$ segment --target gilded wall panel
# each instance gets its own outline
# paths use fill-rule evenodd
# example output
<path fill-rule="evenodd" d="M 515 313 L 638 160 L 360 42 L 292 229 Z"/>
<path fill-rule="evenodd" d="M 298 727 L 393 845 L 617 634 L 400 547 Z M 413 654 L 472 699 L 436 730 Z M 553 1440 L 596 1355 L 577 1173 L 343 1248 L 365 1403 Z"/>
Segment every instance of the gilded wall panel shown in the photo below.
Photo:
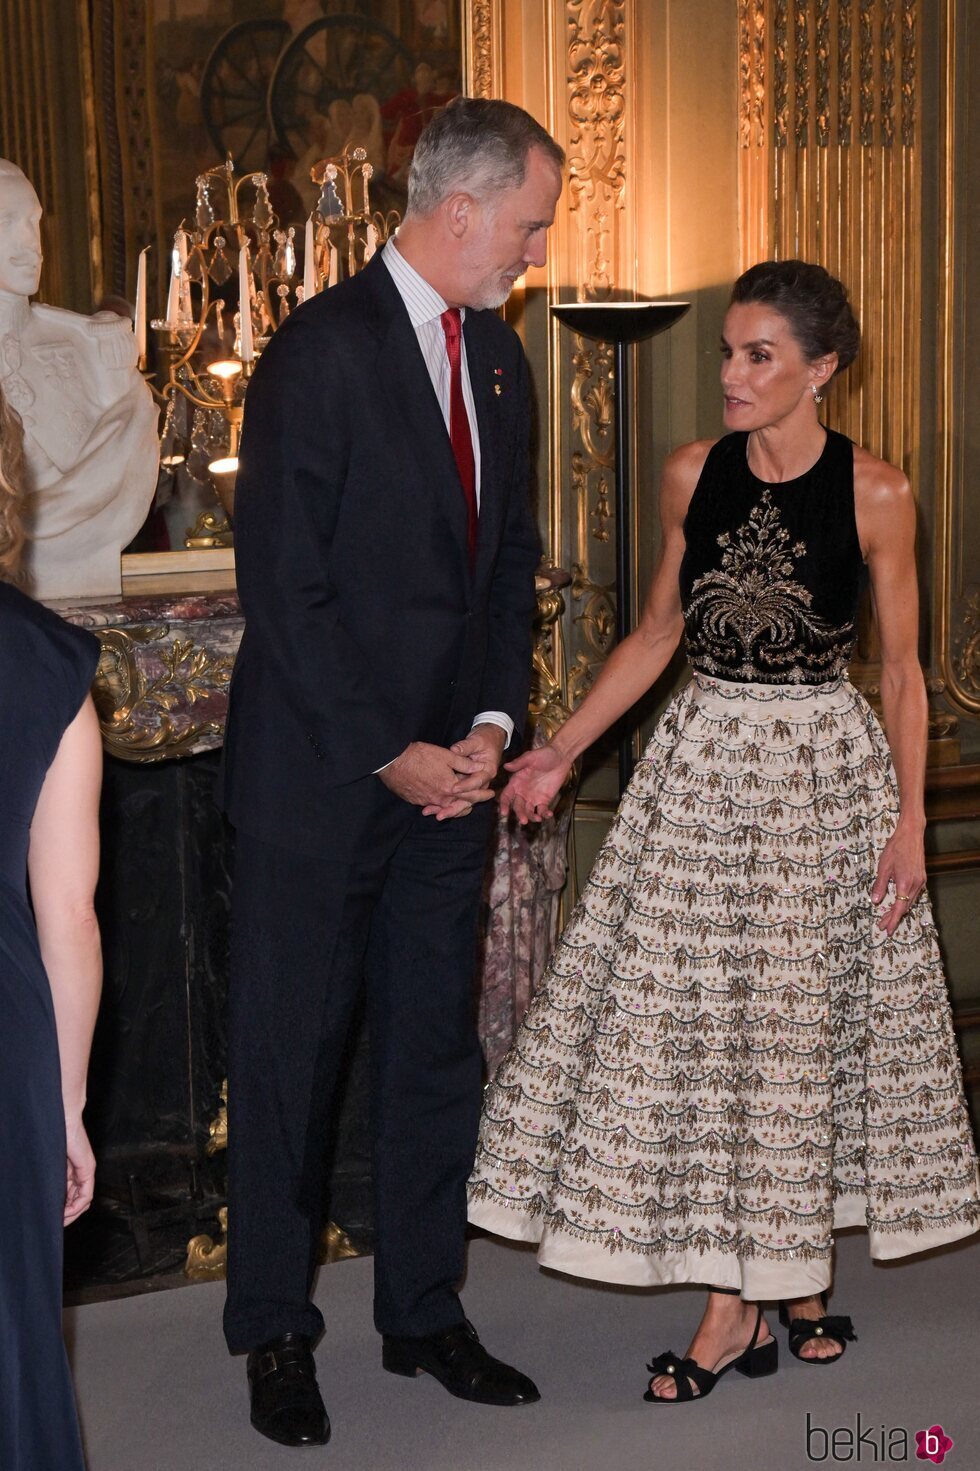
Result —
<path fill-rule="evenodd" d="M 953 707 L 976 720 L 980 715 L 980 517 L 976 512 L 980 466 L 975 430 L 977 385 L 980 380 L 980 331 L 976 287 L 980 262 L 980 232 L 974 200 L 980 184 L 980 166 L 974 140 L 980 119 L 976 98 L 980 79 L 980 28 L 976 25 L 977 7 L 968 0 L 943 0 L 939 69 L 940 157 L 939 202 L 941 261 L 938 319 L 937 550 L 938 590 L 935 661 Z"/>
<path fill-rule="evenodd" d="M 847 284 L 862 326 L 862 351 L 857 367 L 832 385 L 827 408 L 828 422 L 880 456 L 902 467 L 918 493 L 921 483 L 921 321 L 922 153 L 917 113 L 919 85 L 918 0 L 743 0 L 742 9 L 754 22 L 739 28 L 741 107 L 760 106 L 761 124 L 747 140 L 744 127 L 739 151 L 740 249 L 742 269 L 760 259 L 796 256 L 821 263 Z M 864 618 L 855 675 L 867 689 L 876 684 L 876 641 L 870 618 Z M 751 29 L 767 38 L 761 51 L 747 42 Z"/>
<path fill-rule="evenodd" d="M 919 244 L 922 229 L 921 160 L 916 124 L 917 75 L 916 0 L 869 0 L 743 0 L 742 11 L 753 23 L 740 26 L 740 76 L 742 113 L 754 105 L 762 121 L 749 139 L 743 126 L 739 165 L 742 268 L 762 258 L 798 255 L 818 261 L 846 281 L 863 324 L 861 368 L 833 386 L 828 412 L 831 422 L 878 454 L 902 466 L 916 485 L 919 478 L 918 366 Z M 766 34 L 770 56 L 750 43 L 747 31 Z"/>
<path fill-rule="evenodd" d="M 633 284 L 623 276 L 623 246 L 628 226 L 628 160 L 627 7 L 623 0 L 566 0 L 564 60 L 568 167 L 567 203 L 573 259 L 574 300 L 604 300 Z M 559 552 L 574 571 L 566 636 L 569 658 L 569 702 L 573 705 L 587 694 L 615 636 L 615 522 L 611 500 L 614 475 L 612 353 L 606 345 L 583 339 L 555 328 L 556 347 L 571 404 L 570 430 L 564 452 L 569 468 L 562 480 L 568 486 L 570 505 L 558 514 L 564 531 Z"/>

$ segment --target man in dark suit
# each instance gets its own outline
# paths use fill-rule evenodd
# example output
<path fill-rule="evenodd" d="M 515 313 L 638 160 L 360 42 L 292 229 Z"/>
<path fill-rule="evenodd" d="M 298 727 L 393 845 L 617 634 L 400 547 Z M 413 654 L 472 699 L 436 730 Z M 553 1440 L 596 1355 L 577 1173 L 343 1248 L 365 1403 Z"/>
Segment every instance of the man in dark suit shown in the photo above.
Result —
<path fill-rule="evenodd" d="M 561 186 L 562 151 L 529 115 L 507 103 L 458 99 L 428 124 L 414 155 L 407 215 L 395 238 L 358 276 L 302 305 L 271 338 L 249 387 L 236 496 L 236 563 L 246 627 L 232 685 L 223 774 L 223 804 L 237 831 L 229 1027 L 229 1255 L 225 1333 L 232 1352 L 247 1351 L 253 1425 L 282 1444 L 323 1443 L 330 1433 L 310 1350 L 324 1323 L 309 1294 L 321 1221 L 324 1138 L 340 1059 L 361 975 L 366 981 L 371 1064 L 376 1319 L 388 1371 L 433 1374 L 455 1395 L 489 1404 L 523 1404 L 539 1398 L 530 1379 L 490 1356 L 465 1318 L 456 1290 L 464 1268 L 465 1186 L 475 1150 L 482 1071 L 472 996 L 477 918 L 493 813 L 491 780 L 527 714 L 537 538 L 528 498 L 529 375 L 519 340 L 495 313 L 528 265 L 541 265 Z"/>

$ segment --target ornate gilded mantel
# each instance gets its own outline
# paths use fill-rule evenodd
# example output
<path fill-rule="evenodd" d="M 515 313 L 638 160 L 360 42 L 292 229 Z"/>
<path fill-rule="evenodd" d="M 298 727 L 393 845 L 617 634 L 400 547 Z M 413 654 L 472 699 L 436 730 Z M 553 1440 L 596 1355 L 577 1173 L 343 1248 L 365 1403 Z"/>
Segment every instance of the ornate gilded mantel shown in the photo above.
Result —
<path fill-rule="evenodd" d="M 143 762 L 196 754 L 222 745 L 231 673 L 245 621 L 236 594 L 227 592 L 129 596 L 101 606 L 57 605 L 57 609 L 69 622 L 97 633 L 102 647 L 94 691 L 107 753 L 125 760 Z"/>

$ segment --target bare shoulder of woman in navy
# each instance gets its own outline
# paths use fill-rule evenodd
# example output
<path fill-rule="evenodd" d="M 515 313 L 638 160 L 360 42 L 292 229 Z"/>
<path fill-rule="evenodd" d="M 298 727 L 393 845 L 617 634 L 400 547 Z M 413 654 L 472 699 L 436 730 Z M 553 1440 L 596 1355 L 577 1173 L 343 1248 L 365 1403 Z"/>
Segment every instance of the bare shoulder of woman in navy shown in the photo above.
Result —
<path fill-rule="evenodd" d="M 98 798 L 101 775 L 101 738 L 89 690 L 98 661 L 98 641 L 32 600 L 15 586 L 21 548 L 19 422 L 0 394 L 0 1160 L 4 1161 L 0 1216 L 0 1464 L 7 1471 L 81 1471 L 83 1461 L 70 1377 L 61 1333 L 62 1231 L 91 1201 L 95 1165 L 82 1121 L 87 1063 L 101 983 L 101 957 L 93 901 L 98 859 Z"/>

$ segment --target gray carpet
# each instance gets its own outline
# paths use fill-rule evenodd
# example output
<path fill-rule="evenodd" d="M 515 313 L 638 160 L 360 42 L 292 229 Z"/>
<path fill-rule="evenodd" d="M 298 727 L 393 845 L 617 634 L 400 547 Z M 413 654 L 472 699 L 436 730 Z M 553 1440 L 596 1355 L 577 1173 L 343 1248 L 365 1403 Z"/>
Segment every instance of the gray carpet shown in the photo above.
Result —
<path fill-rule="evenodd" d="M 790 1358 L 781 1328 L 779 1375 L 757 1382 L 729 1373 L 705 1403 L 662 1407 L 641 1402 L 646 1358 L 668 1347 L 683 1352 L 701 1305 L 690 1288 L 647 1292 L 596 1287 L 541 1272 L 527 1250 L 482 1239 L 472 1243 L 464 1303 L 489 1348 L 531 1373 L 543 1391 L 542 1403 L 516 1410 L 482 1408 L 452 1399 L 430 1378 L 408 1380 L 383 1373 L 371 1320 L 371 1261 L 355 1259 L 321 1271 L 317 1296 L 329 1322 L 317 1354 L 320 1378 L 333 1424 L 333 1439 L 326 1449 L 283 1450 L 260 1438 L 248 1425 L 244 1361 L 227 1357 L 221 1334 L 222 1284 L 205 1285 L 72 1309 L 65 1318 L 90 1471 L 251 1471 L 322 1466 L 338 1471 L 624 1471 L 756 1471 L 757 1467 L 796 1471 L 821 1463 L 930 1465 L 915 1458 L 914 1431 L 940 1423 L 955 1444 L 945 1463 L 953 1471 L 980 1468 L 980 1409 L 977 1402 L 977 1332 L 980 1315 L 980 1244 L 975 1240 L 905 1264 L 872 1266 L 862 1232 L 840 1236 L 834 1310 L 852 1314 L 859 1335 L 842 1364 L 818 1370 Z M 888 1459 L 888 1433 L 902 1426 L 909 1433 L 909 1461 Z M 838 1431 L 837 1462 L 818 1434 L 806 1447 L 807 1412 L 814 1427 Z"/>

